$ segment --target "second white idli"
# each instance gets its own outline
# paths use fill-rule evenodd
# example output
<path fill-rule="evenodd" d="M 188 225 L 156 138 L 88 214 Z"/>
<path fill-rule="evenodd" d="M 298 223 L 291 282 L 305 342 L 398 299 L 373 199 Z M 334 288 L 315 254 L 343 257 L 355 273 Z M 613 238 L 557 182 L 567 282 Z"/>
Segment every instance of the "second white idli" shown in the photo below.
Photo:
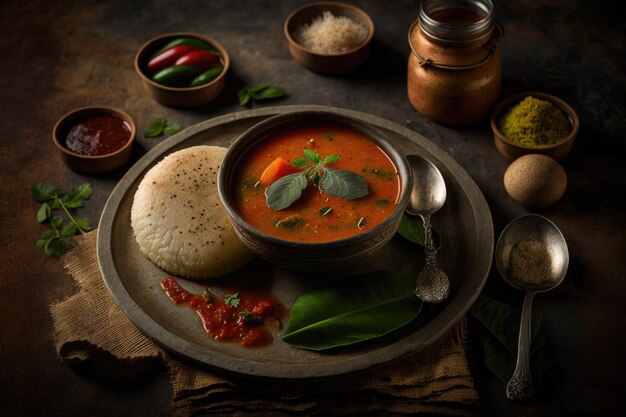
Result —
<path fill-rule="evenodd" d="M 217 174 L 228 149 L 215 146 L 195 146 L 171 153 L 148 171 L 137 188 L 131 210 L 131 223 L 139 248 L 152 262 L 173 275 L 187 278 L 200 279 L 219 277 L 238 270 L 250 261 L 254 256 L 235 233 L 219 197 L 217 186 Z"/>

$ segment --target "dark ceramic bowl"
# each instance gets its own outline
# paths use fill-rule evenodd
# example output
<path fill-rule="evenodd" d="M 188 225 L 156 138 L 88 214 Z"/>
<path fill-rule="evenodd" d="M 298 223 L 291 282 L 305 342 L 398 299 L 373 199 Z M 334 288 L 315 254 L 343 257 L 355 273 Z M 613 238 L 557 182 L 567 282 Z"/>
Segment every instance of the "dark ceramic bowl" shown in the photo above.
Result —
<path fill-rule="evenodd" d="M 309 70 L 323 74 L 340 74 L 352 71 L 361 66 L 369 58 L 370 44 L 374 34 L 375 26 L 369 15 L 362 10 L 352 5 L 338 2 L 320 2 L 306 5 L 295 10 L 289 15 L 284 24 L 284 33 L 289 45 L 289 50 L 294 60 Z M 331 54 L 316 53 L 297 42 L 296 37 L 297 30 L 303 25 L 310 24 L 312 20 L 321 15 L 325 11 L 329 11 L 336 17 L 344 16 L 364 25 L 368 29 L 368 34 L 363 42 L 349 51 Z"/>
<path fill-rule="evenodd" d="M 412 180 L 408 163 L 406 157 L 390 138 L 377 129 L 363 122 L 328 111 L 301 111 L 272 117 L 255 125 L 237 138 L 226 155 L 218 174 L 218 189 L 221 200 L 227 211 L 236 232 L 245 244 L 260 257 L 274 264 L 295 270 L 312 271 L 333 271 L 345 269 L 358 263 L 371 256 L 391 239 L 398 228 L 411 193 Z M 318 123 L 338 123 L 356 130 L 373 140 L 390 157 L 397 169 L 400 177 L 401 191 L 396 207 L 389 217 L 380 224 L 353 237 L 321 243 L 307 243 L 285 240 L 268 235 L 249 224 L 237 211 L 232 202 L 232 180 L 242 157 L 250 148 L 271 134 L 288 128 Z"/>
<path fill-rule="evenodd" d="M 207 104 L 213 100 L 221 93 L 225 86 L 227 73 L 230 66 L 230 59 L 226 50 L 219 42 L 212 38 L 200 34 L 187 32 L 178 32 L 160 35 L 147 41 L 137 52 L 134 62 L 135 69 L 141 80 L 145 91 L 156 101 L 166 106 L 174 108 L 192 108 Z M 146 70 L 146 65 L 152 56 L 162 47 L 170 41 L 182 37 L 193 38 L 204 42 L 216 48 L 220 53 L 223 66 L 222 72 L 214 79 L 208 83 L 192 87 L 171 87 L 160 84 L 152 80 Z"/>
<path fill-rule="evenodd" d="M 490 121 L 494 139 L 494 143 L 499 152 L 508 159 L 512 161 L 526 154 L 543 154 L 551 157 L 558 161 L 560 161 L 567 157 L 571 151 L 580 126 L 579 118 L 573 108 L 565 102 L 557 97 L 549 94 L 537 92 L 523 92 L 509 97 L 498 103 L 492 112 Z M 507 139 L 500 131 L 498 127 L 498 123 L 501 117 L 511 108 L 529 96 L 543 100 L 548 101 L 560 109 L 566 115 L 570 122 L 572 129 L 570 134 L 563 140 L 552 145 L 535 147 L 522 145 L 518 144 Z"/>
<path fill-rule="evenodd" d="M 126 112 L 112 107 L 104 106 L 89 106 L 75 109 L 62 116 L 57 122 L 53 128 L 52 135 L 52 139 L 58 155 L 71 170 L 81 173 L 94 174 L 112 171 L 120 167 L 128 161 L 131 155 L 136 135 L 136 127 L 134 121 Z M 84 155 L 71 151 L 65 144 L 66 138 L 70 130 L 75 123 L 88 116 L 107 114 L 115 116 L 124 121 L 130 131 L 130 138 L 121 148 L 115 151 L 104 155 L 90 156 Z"/>

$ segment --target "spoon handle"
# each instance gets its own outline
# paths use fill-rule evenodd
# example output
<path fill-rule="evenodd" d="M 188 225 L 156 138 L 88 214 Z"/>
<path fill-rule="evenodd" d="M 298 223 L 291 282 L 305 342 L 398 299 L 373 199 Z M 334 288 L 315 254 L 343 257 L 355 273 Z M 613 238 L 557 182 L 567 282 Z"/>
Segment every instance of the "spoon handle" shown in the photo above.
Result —
<path fill-rule="evenodd" d="M 535 291 L 527 291 L 523 303 L 518 343 L 518 353 L 515 371 L 507 385 L 506 390 L 507 397 L 511 400 L 527 400 L 531 398 L 533 394 L 533 384 L 529 361 L 530 351 L 531 318 L 532 312 L 532 303 Z"/>
<path fill-rule="evenodd" d="M 423 222 L 424 234 L 425 263 L 428 266 L 432 266 L 436 264 L 436 259 L 437 253 L 434 244 L 432 234 L 432 227 L 429 215 L 423 215 L 422 218 Z"/>

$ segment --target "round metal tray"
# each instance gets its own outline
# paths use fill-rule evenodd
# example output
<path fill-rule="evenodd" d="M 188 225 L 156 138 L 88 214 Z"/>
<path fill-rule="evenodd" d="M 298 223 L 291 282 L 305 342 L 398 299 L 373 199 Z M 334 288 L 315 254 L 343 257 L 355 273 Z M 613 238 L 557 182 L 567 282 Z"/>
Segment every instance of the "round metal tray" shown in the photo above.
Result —
<path fill-rule="evenodd" d="M 104 281 L 117 304 L 135 325 L 157 344 L 174 353 L 209 368 L 248 377 L 289 379 L 293 380 L 340 377 L 371 369 L 411 355 L 438 339 L 466 313 L 478 296 L 487 279 L 492 260 L 494 240 L 491 214 L 482 193 L 470 177 L 450 156 L 419 134 L 389 121 L 368 114 L 342 109 L 311 105 L 274 107 L 245 111 L 214 118 L 185 129 L 152 149 L 132 167 L 116 186 L 105 206 L 98 228 L 97 255 Z M 431 160 L 441 171 L 446 182 L 448 194 L 445 206 L 432 217 L 433 226 L 443 240 L 438 260 L 451 278 L 452 290 L 448 301 L 438 305 L 425 305 L 416 321 L 405 327 L 382 338 L 327 352 L 314 352 L 295 348 L 282 341 L 279 333 L 270 346 L 259 349 L 246 349 L 234 344 L 218 342 L 207 335 L 194 311 L 173 304 L 160 287 L 160 280 L 169 276 L 149 261 L 140 251 L 135 241 L 130 223 L 130 209 L 137 186 L 147 171 L 165 156 L 179 149 L 203 144 L 229 147 L 237 136 L 256 123 L 270 116 L 301 110 L 325 110 L 359 119 L 385 131 L 406 154 L 418 154 Z M 257 260 L 240 272 L 241 276 L 259 274 L 272 280 L 272 292 L 289 308 L 301 292 L 319 284 L 322 280 L 314 274 L 288 270 Z M 393 269 L 417 275 L 424 262 L 423 249 L 395 236 L 375 258 L 354 269 L 351 274 L 381 269 Z M 200 292 L 211 285 L 210 281 L 194 281 L 178 279 L 182 286 L 192 292 Z"/>

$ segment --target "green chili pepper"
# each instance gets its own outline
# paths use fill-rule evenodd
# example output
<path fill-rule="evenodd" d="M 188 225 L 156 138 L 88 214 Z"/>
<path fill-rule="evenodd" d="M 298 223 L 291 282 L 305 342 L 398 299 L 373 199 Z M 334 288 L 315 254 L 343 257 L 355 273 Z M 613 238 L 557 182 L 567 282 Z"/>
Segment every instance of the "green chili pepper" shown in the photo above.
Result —
<path fill-rule="evenodd" d="M 214 47 L 205 42 L 198 39 L 185 37 L 180 37 L 182 38 L 177 38 L 169 42 L 155 53 L 154 56 L 155 56 L 172 47 L 180 45 L 186 45 L 194 47 L 194 48 L 206 50 L 210 52 L 219 56 L 220 54 L 218 50 Z"/>
<path fill-rule="evenodd" d="M 152 80 L 163 85 L 173 87 L 183 87 L 188 86 L 191 80 L 192 80 L 200 74 L 201 70 L 196 67 L 181 65 L 177 66 L 175 65 L 166 68 L 158 72 L 152 76 Z"/>
<path fill-rule="evenodd" d="M 191 82 L 191 86 L 193 87 L 207 83 L 215 79 L 222 71 L 223 67 L 214 67 L 204 72 L 198 76 Z"/>

